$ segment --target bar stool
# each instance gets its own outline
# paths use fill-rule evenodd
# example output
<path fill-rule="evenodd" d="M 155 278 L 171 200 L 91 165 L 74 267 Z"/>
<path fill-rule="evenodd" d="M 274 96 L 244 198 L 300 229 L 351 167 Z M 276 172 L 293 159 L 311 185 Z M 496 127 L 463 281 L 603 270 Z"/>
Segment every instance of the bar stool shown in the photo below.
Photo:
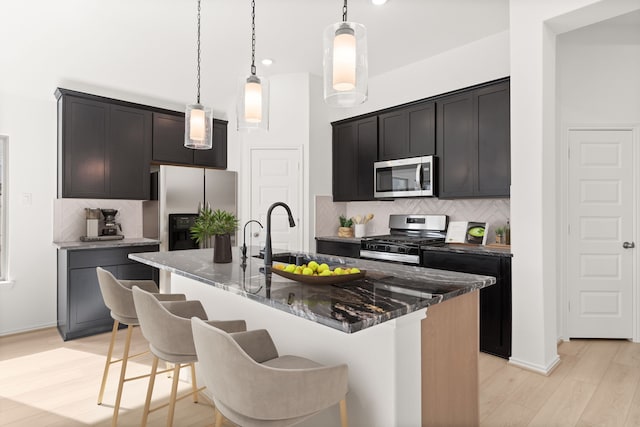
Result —
<path fill-rule="evenodd" d="M 197 403 L 197 393 L 205 387 L 198 389 L 196 383 L 195 368 L 194 363 L 198 361 L 194 345 L 190 319 L 194 316 L 207 321 L 207 315 L 201 303 L 195 300 L 161 302 L 150 293 L 134 285 L 133 290 L 133 297 L 143 336 L 148 340 L 150 351 L 154 355 L 141 426 L 146 426 L 149 413 L 169 405 L 167 426 L 172 427 L 176 401 L 192 394 L 194 403 Z M 150 407 L 158 363 L 160 359 L 174 364 L 172 387 L 169 402 L 152 409 Z M 191 366 L 192 391 L 178 398 L 177 393 L 178 381 L 181 367 Z M 246 330 L 245 320 L 232 320 L 230 321 L 208 321 L 204 324 L 210 324 L 229 332 L 238 332 Z"/>
<path fill-rule="evenodd" d="M 342 427 L 348 427 L 346 404 L 345 398 L 348 386 L 348 368 L 346 364 L 324 366 L 306 358 L 289 355 L 280 356 L 267 330 L 256 330 L 234 333 L 228 333 L 197 318 L 192 318 L 193 337 L 203 379 L 213 397 L 216 409 L 215 427 L 221 427 L 223 416 L 242 427 L 282 427 L 296 424 L 335 404 L 339 404 Z"/>
<path fill-rule="evenodd" d="M 97 403 L 102 405 L 106 383 L 110 366 L 116 363 L 122 362 L 112 421 L 112 426 L 116 427 L 123 388 L 125 382 L 147 377 L 147 375 L 126 378 L 127 360 L 148 353 L 144 352 L 129 356 L 130 345 L 133 327 L 140 324 L 135 309 L 131 287 L 135 285 L 152 292 L 155 298 L 163 300 L 173 301 L 186 300 L 185 296 L 181 294 L 159 294 L 158 288 L 155 282 L 151 280 L 117 280 L 112 273 L 100 267 L 96 268 L 99 285 L 105 305 L 110 309 L 110 313 L 114 321 Z M 112 360 L 113 350 L 120 322 L 127 326 L 127 330 L 122 359 Z"/>

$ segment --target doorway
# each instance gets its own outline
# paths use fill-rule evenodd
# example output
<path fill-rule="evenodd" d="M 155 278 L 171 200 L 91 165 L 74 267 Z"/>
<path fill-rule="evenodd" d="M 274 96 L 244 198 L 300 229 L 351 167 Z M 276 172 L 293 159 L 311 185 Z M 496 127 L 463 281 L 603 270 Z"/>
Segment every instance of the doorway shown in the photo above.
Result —
<path fill-rule="evenodd" d="M 302 242 L 304 225 L 301 220 L 303 218 L 302 187 L 303 179 L 302 166 L 302 150 L 297 147 L 290 148 L 250 148 L 250 155 L 250 186 L 251 190 L 250 201 L 251 218 L 258 219 L 266 229 L 266 215 L 269 207 L 275 202 L 281 201 L 288 205 L 296 222 L 296 227 L 289 227 L 288 217 L 285 209 L 279 207 L 273 210 L 271 221 L 271 227 L 272 249 L 277 250 L 302 250 Z M 260 246 L 264 246 L 266 233 L 261 233 Z"/>
<path fill-rule="evenodd" d="M 567 307 L 567 338 L 634 338 L 637 286 L 635 282 L 636 250 L 634 244 L 635 225 L 637 221 L 637 190 L 634 177 L 634 166 L 636 155 L 633 144 L 633 129 L 579 129 L 575 128 L 568 131 L 567 227 L 568 233 L 566 249 Z"/>

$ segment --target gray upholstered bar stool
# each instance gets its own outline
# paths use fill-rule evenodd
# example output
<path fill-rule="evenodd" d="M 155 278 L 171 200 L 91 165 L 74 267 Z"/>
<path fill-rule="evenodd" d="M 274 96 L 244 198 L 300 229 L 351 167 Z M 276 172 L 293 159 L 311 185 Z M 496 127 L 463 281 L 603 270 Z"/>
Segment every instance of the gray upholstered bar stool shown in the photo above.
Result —
<path fill-rule="evenodd" d="M 112 364 L 122 362 L 112 421 L 112 426 L 116 426 L 118 417 L 124 383 L 133 380 L 148 377 L 148 375 L 126 378 L 126 372 L 128 360 L 146 353 L 147 352 L 129 355 L 133 327 L 139 324 L 132 293 L 131 288 L 134 285 L 153 293 L 154 297 L 163 300 L 186 300 L 185 296 L 180 294 L 160 294 L 156 283 L 151 280 L 120 280 L 115 278 L 112 273 L 98 266 L 96 270 L 100 288 L 105 305 L 109 308 L 111 316 L 114 320 L 110 341 L 98 397 L 98 405 L 102 404 L 109 369 Z M 128 326 L 126 336 L 122 359 L 112 360 L 113 350 L 120 323 Z"/>
<path fill-rule="evenodd" d="M 282 427 L 296 424 L 339 402 L 342 427 L 347 427 L 346 396 L 348 385 L 348 368 L 346 364 L 324 366 L 305 358 L 288 355 L 280 356 L 267 330 L 257 330 L 235 333 L 228 333 L 196 318 L 192 318 L 193 337 L 203 380 L 212 395 L 216 408 L 216 427 L 222 427 L 222 416 L 243 427 Z"/>
<path fill-rule="evenodd" d="M 207 321 L 207 315 L 201 303 L 196 300 L 160 302 L 152 294 L 134 286 L 133 295 L 142 333 L 149 343 L 150 352 L 154 355 L 141 426 L 146 426 L 149 413 L 165 406 L 169 405 L 169 411 L 166 425 L 172 427 L 176 401 L 189 395 L 193 395 L 193 401 L 197 403 L 197 394 L 201 389 L 197 389 L 194 363 L 198 361 L 194 345 L 190 319 L 194 316 Z M 159 358 L 174 365 L 172 387 L 169 403 L 151 409 L 150 406 Z M 178 381 L 181 367 L 191 366 L 192 391 L 178 398 L 177 393 Z M 246 331 L 246 323 L 242 320 L 232 320 L 230 321 L 208 321 L 203 323 L 210 324 L 229 332 Z"/>

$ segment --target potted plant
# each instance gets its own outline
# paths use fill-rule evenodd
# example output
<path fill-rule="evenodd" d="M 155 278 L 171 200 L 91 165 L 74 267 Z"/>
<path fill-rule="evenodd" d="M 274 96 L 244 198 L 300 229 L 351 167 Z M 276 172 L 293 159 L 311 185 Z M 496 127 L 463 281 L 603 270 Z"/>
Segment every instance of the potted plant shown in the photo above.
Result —
<path fill-rule="evenodd" d="M 206 248 L 210 247 L 210 243 L 211 237 L 213 237 L 214 259 L 214 263 L 228 263 L 232 261 L 230 234 L 236 231 L 238 226 L 238 220 L 234 214 L 220 209 L 213 211 L 208 207 L 201 210 L 194 224 L 190 229 L 191 235 L 201 247 Z"/>
<path fill-rule="evenodd" d="M 503 244 L 504 242 L 504 237 L 505 229 L 502 227 L 498 227 L 495 229 L 496 239 L 496 243 L 499 244 Z"/>
<path fill-rule="evenodd" d="M 353 229 L 351 228 L 353 224 L 353 220 L 351 219 L 347 219 L 344 215 L 340 215 L 339 219 L 340 225 L 340 226 L 338 230 L 338 236 L 341 237 L 353 237 Z"/>

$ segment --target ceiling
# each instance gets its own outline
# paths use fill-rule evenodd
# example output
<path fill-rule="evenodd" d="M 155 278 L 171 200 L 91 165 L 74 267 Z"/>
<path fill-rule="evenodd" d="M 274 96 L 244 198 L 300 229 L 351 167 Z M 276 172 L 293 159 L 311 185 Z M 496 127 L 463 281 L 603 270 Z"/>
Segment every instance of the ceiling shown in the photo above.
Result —
<path fill-rule="evenodd" d="M 491 35 L 507 30 L 509 25 L 508 0 L 390 0 L 384 6 L 375 6 L 368 0 L 351 0 L 348 4 L 348 20 L 363 24 L 368 31 L 369 76 L 372 77 Z M 286 73 L 309 73 L 322 76 L 322 36 L 324 28 L 342 19 L 342 0 L 256 0 L 256 62 L 258 75 L 270 75 Z M 215 91 L 219 96 L 228 92 L 240 77 L 249 73 L 251 49 L 251 0 L 238 1 L 202 0 L 203 35 L 202 39 L 203 73 L 212 66 L 217 80 Z M 191 45 L 195 47 L 195 26 L 196 2 L 181 2 L 180 5 L 193 4 L 193 16 L 186 15 L 187 20 L 181 24 L 183 31 L 191 25 L 193 29 Z M 273 59 L 274 64 L 267 68 L 258 61 L 266 57 Z M 224 58 L 222 64 L 214 58 Z"/>

